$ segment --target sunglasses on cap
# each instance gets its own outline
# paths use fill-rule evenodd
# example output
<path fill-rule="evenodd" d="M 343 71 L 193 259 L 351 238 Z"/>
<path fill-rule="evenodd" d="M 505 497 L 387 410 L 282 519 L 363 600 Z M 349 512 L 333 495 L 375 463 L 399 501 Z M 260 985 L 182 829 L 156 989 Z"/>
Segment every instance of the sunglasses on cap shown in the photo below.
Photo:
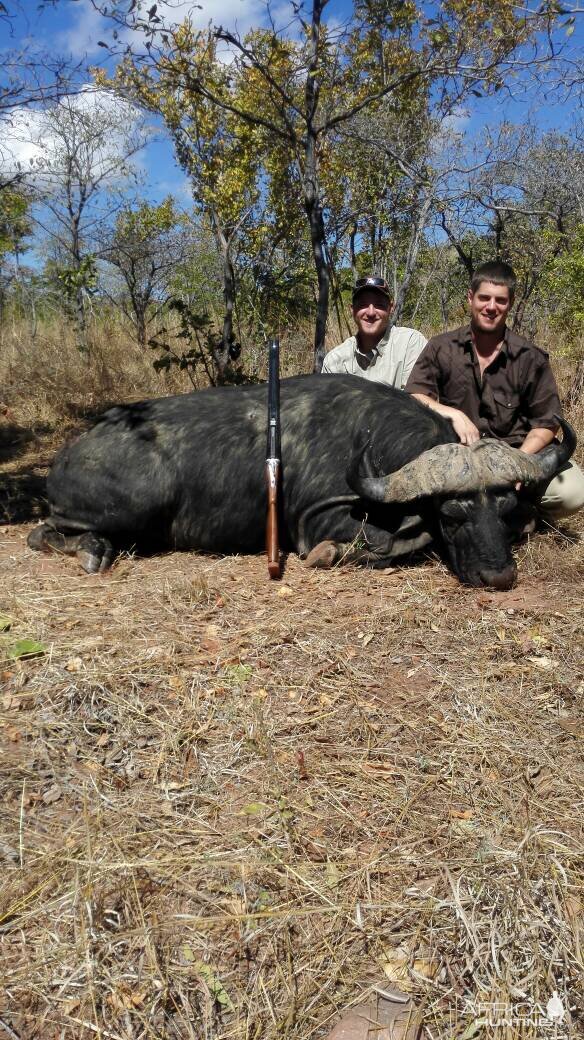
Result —
<path fill-rule="evenodd" d="M 362 291 L 367 289 L 377 291 L 383 294 L 389 299 L 391 299 L 391 295 L 388 283 L 384 278 L 375 276 L 362 277 L 356 281 L 352 296 L 354 300 L 357 295 Z"/>

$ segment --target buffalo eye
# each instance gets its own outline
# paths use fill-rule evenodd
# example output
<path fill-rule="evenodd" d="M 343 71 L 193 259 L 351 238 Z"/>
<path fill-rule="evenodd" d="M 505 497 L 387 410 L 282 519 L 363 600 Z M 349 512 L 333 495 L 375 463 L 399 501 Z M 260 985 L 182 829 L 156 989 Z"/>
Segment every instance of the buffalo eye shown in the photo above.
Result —
<path fill-rule="evenodd" d="M 447 520 L 457 521 L 461 522 L 466 519 L 467 514 L 466 503 L 457 499 L 449 499 L 440 504 L 440 512 L 442 517 Z"/>
<path fill-rule="evenodd" d="M 518 502 L 518 498 L 515 492 L 511 490 L 498 495 L 496 502 L 498 511 L 502 516 L 511 512 L 517 507 Z"/>

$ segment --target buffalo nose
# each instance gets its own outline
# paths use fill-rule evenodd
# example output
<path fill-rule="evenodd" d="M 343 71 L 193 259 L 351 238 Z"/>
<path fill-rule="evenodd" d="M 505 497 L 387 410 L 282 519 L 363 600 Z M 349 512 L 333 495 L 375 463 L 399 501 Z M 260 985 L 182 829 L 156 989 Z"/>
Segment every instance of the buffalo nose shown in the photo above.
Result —
<path fill-rule="evenodd" d="M 479 572 L 481 580 L 485 586 L 493 588 L 499 591 L 503 591 L 511 588 L 515 583 L 517 575 L 517 569 L 514 563 L 499 571 L 491 571 L 487 570 Z"/>

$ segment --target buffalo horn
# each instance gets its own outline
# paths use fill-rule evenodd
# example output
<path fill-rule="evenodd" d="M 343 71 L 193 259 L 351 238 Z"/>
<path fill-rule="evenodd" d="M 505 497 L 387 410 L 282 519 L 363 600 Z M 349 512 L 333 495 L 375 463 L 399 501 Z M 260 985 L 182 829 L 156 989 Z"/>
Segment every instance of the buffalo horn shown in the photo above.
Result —
<path fill-rule="evenodd" d="M 483 438 L 470 447 L 454 443 L 439 445 L 427 451 L 394 473 L 382 477 L 363 476 L 357 461 L 365 454 L 359 450 L 347 474 L 348 483 L 360 496 L 375 501 L 389 503 L 402 503 L 426 496 L 473 493 L 496 487 L 511 487 L 517 483 L 529 484 L 549 481 L 569 459 L 575 450 L 576 438 L 573 428 L 564 420 L 556 417 L 563 432 L 563 442 L 550 445 L 535 455 L 529 455 L 498 440 Z"/>

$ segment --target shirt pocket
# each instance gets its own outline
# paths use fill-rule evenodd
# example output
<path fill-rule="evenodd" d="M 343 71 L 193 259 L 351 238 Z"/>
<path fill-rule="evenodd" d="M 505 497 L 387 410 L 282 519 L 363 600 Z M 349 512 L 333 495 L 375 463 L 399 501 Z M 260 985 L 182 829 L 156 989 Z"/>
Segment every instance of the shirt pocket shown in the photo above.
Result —
<path fill-rule="evenodd" d="M 515 425 L 520 412 L 521 401 L 518 393 L 503 391 L 505 390 L 493 390 L 493 398 L 495 407 L 494 426 L 497 435 L 502 436 L 508 435 Z"/>

